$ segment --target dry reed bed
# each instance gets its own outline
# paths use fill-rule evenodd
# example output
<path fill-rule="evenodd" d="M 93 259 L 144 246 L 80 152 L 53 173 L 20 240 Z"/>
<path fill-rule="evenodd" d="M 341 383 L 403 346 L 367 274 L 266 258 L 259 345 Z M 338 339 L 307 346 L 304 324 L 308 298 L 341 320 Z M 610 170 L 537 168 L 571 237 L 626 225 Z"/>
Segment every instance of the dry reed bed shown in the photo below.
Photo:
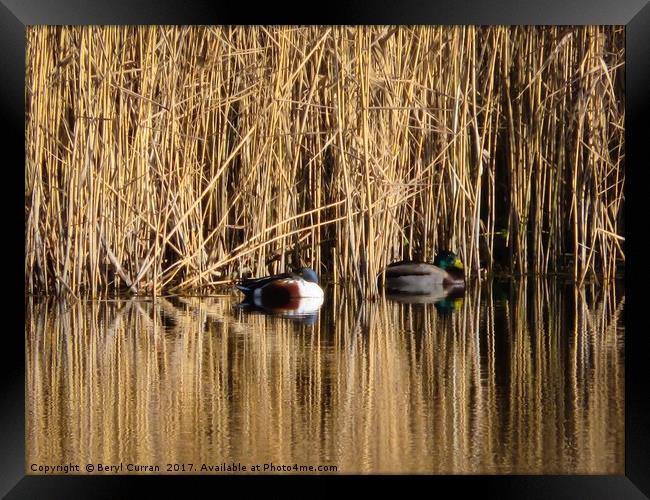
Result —
<path fill-rule="evenodd" d="M 290 249 L 300 244 L 302 262 L 370 297 L 377 292 L 375 277 L 390 260 L 405 257 L 431 259 L 437 248 L 456 249 L 472 274 L 497 267 L 516 273 L 572 273 L 576 279 L 612 277 L 623 255 L 624 116 L 623 83 L 624 29 L 619 27 L 33 27 L 27 30 L 25 214 L 27 292 L 100 295 L 126 289 L 157 294 L 169 290 L 208 290 L 248 271 L 256 274 L 286 269 Z"/>
<path fill-rule="evenodd" d="M 232 315 L 232 298 L 104 302 L 29 301 L 27 309 L 26 385 L 28 463 L 102 462 L 111 463 L 209 463 L 217 462 L 338 464 L 340 472 L 520 473 L 622 473 L 624 462 L 624 359 L 621 321 L 623 302 L 612 287 L 558 287 L 547 281 L 524 281 L 513 286 L 508 301 L 495 295 L 490 287 L 472 287 L 458 312 L 444 318 L 430 305 L 406 306 L 385 301 L 361 301 L 347 294 L 334 294 L 315 326 L 303 326 L 287 320 L 259 315 Z"/>

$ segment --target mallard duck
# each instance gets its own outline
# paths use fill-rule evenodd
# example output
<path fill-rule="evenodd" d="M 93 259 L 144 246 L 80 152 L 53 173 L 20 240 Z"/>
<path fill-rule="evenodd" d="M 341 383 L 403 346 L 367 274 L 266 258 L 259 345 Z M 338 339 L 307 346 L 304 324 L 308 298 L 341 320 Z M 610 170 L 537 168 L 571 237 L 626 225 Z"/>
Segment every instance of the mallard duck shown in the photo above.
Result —
<path fill-rule="evenodd" d="M 410 261 L 404 260 L 390 264 L 385 271 L 385 286 L 388 292 L 393 292 L 417 294 L 438 294 L 442 296 L 450 291 L 464 288 L 465 281 L 463 264 L 455 254 L 449 251 L 441 251 L 436 255 L 433 264 L 424 262 Z"/>
<path fill-rule="evenodd" d="M 245 294 L 245 299 L 257 306 L 268 308 L 283 308 L 295 303 L 301 303 L 295 299 L 321 299 L 321 303 L 324 296 L 323 291 L 319 285 L 319 279 L 315 271 L 309 268 L 303 268 L 299 271 L 252 279 L 247 279 L 234 285 Z"/>

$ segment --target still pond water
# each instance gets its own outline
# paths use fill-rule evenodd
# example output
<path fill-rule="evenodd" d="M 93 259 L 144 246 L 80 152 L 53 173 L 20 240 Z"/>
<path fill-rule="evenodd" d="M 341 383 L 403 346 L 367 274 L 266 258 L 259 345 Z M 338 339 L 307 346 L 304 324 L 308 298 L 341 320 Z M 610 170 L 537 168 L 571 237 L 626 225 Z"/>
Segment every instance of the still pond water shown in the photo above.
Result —
<path fill-rule="evenodd" d="M 227 471 L 229 466 L 278 473 L 268 465 L 310 467 L 316 474 L 333 465 L 338 473 L 425 473 L 442 474 L 565 473 L 624 473 L 624 371 L 623 286 L 575 286 L 530 279 L 509 283 L 472 284 L 462 299 L 440 303 L 402 303 L 386 297 L 370 303 L 347 299 L 335 286 L 329 286 L 319 314 L 305 317 L 274 316 L 238 308 L 239 295 L 98 301 L 62 302 L 26 299 L 26 431 L 27 469 L 32 464 L 82 464 L 99 464 L 121 466 L 125 474 L 127 465 L 158 466 L 160 473 L 185 472 Z"/>

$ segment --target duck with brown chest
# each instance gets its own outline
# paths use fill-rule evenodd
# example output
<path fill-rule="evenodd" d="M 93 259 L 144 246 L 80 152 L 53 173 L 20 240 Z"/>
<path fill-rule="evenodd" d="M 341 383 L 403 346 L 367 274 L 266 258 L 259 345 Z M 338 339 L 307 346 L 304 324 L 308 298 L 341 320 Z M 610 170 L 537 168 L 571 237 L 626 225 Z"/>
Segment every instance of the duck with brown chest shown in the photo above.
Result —
<path fill-rule="evenodd" d="M 301 315 L 313 313 L 319 309 L 323 302 L 324 298 L 323 290 L 319 285 L 318 275 L 311 268 L 302 268 L 295 272 L 285 273 L 259 278 L 243 280 L 235 285 L 245 296 L 243 304 L 252 305 L 270 313 L 276 313 Z"/>

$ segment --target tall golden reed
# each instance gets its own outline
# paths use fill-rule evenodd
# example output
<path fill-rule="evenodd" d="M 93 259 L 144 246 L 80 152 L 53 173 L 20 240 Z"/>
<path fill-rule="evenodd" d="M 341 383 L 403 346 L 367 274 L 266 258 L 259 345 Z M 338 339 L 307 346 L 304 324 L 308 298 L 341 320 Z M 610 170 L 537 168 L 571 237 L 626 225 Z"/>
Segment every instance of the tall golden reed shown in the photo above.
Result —
<path fill-rule="evenodd" d="M 27 292 L 102 295 L 125 289 L 155 294 L 170 290 L 208 290 L 248 271 L 255 274 L 286 269 L 291 249 L 300 244 L 302 261 L 336 281 L 344 281 L 367 297 L 377 294 L 375 275 L 391 260 L 404 257 L 430 259 L 440 247 L 457 250 L 471 274 L 498 268 L 517 273 L 554 273 L 567 270 L 578 280 L 612 277 L 624 255 L 623 221 L 624 149 L 624 31 L 622 27 L 109 27 L 39 27 L 27 29 L 25 219 Z"/>

